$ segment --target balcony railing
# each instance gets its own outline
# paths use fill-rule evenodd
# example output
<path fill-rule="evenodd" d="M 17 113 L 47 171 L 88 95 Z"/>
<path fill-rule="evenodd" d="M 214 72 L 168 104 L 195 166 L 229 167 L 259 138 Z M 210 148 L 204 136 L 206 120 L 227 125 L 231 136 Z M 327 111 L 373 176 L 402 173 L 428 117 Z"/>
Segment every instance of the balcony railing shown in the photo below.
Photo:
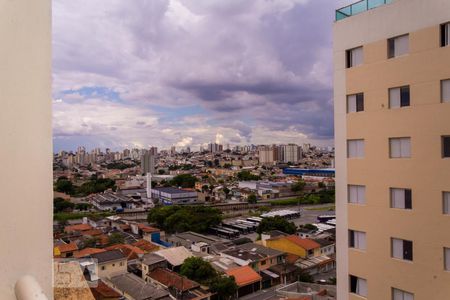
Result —
<path fill-rule="evenodd" d="M 362 0 L 342 8 L 336 10 L 336 19 L 334 20 L 338 21 L 343 19 L 360 13 L 383 5 L 388 4 L 394 1 L 395 0 Z"/>

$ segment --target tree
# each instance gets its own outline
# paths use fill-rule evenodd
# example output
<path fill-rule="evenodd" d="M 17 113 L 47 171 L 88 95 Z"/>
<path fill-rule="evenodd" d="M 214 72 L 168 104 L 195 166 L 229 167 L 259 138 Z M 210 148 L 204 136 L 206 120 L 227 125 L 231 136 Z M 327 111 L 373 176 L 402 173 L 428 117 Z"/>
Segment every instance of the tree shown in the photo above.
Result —
<path fill-rule="evenodd" d="M 326 186 L 323 182 L 319 182 L 318 185 L 319 188 L 325 188 Z"/>
<path fill-rule="evenodd" d="M 257 228 L 257 233 L 260 234 L 273 230 L 278 230 L 284 232 L 288 234 L 292 234 L 296 232 L 296 225 L 292 222 L 290 222 L 283 218 L 279 216 L 274 216 L 276 217 L 272 217 L 264 218 Z"/>
<path fill-rule="evenodd" d="M 299 181 L 295 183 L 291 186 L 291 190 L 294 192 L 301 192 L 303 191 L 306 184 L 303 180 L 299 180 Z"/>
<path fill-rule="evenodd" d="M 196 177 L 190 174 L 181 174 L 176 176 L 170 181 L 171 185 L 176 186 L 180 186 L 183 188 L 192 188 L 195 186 L 195 182 L 197 181 Z"/>
<path fill-rule="evenodd" d="M 75 204 L 65 200 L 62 198 L 58 197 L 53 200 L 53 209 L 54 213 L 58 213 L 64 211 L 72 210 L 75 206 Z"/>
<path fill-rule="evenodd" d="M 82 210 L 87 210 L 92 207 L 92 205 L 88 203 L 79 203 L 75 204 L 75 209 Z"/>
<path fill-rule="evenodd" d="M 206 233 L 210 227 L 220 224 L 222 217 L 222 213 L 217 209 L 205 206 L 164 206 L 162 207 L 154 207 L 149 213 L 147 219 L 149 223 L 156 223 L 156 226 L 170 233 L 176 232 L 180 232 L 189 230 L 200 233 Z"/>
<path fill-rule="evenodd" d="M 237 177 L 239 181 L 246 181 L 259 180 L 261 179 L 260 176 L 255 175 L 251 173 L 247 170 L 244 170 L 237 173 Z"/>
<path fill-rule="evenodd" d="M 217 276 L 211 281 L 210 286 L 211 291 L 216 292 L 219 298 L 219 299 L 223 299 L 225 300 L 233 298 L 235 296 L 238 289 L 234 276 L 227 277 L 225 276 Z"/>
<path fill-rule="evenodd" d="M 75 190 L 73 185 L 72 182 L 65 177 L 59 177 L 55 185 L 55 189 L 58 193 L 59 192 L 71 195 L 74 194 Z"/>
<path fill-rule="evenodd" d="M 108 245 L 123 244 L 125 240 L 123 235 L 117 232 L 113 233 L 108 237 Z"/>
<path fill-rule="evenodd" d="M 194 281 L 198 282 L 202 284 L 206 284 L 213 278 L 217 276 L 217 272 L 211 265 L 211 264 L 199 257 L 191 257 L 186 259 L 185 259 L 182 265 L 180 270 L 180 274 Z"/>
<path fill-rule="evenodd" d="M 165 170 L 163 169 L 159 169 L 158 172 L 159 175 L 161 175 L 165 174 Z"/>
<path fill-rule="evenodd" d="M 317 226 L 316 226 L 312 224 L 308 223 L 308 224 L 301 225 L 300 227 L 305 229 L 308 230 L 314 231 L 318 230 Z"/>
<path fill-rule="evenodd" d="M 301 282 L 314 283 L 314 279 L 312 275 L 308 274 L 310 273 L 306 271 L 299 268 L 298 267 L 297 274 L 297 280 Z"/>
<path fill-rule="evenodd" d="M 223 190 L 223 191 L 228 198 L 228 196 L 229 192 L 230 194 L 230 189 L 228 187 L 224 187 Z"/>
<path fill-rule="evenodd" d="M 253 204 L 255 204 L 257 202 L 257 198 L 255 194 L 253 193 L 251 194 L 247 197 L 247 199 L 248 203 Z"/>
<path fill-rule="evenodd" d="M 98 238 L 94 237 L 86 239 L 83 243 L 84 245 L 84 247 L 95 248 L 97 246 Z"/>

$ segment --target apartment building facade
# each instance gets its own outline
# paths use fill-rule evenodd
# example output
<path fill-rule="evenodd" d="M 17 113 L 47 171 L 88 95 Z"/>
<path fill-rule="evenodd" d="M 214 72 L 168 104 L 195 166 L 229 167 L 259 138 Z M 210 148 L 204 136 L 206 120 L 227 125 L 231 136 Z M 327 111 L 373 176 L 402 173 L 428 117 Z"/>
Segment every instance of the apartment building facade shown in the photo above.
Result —
<path fill-rule="evenodd" d="M 449 212 L 450 192 L 450 0 L 410 0 L 372 1 L 360 1 L 355 6 L 337 11 L 337 20 L 334 26 L 334 82 L 337 218 L 337 259 L 338 299 L 392 299 L 397 300 L 448 299 L 450 294 L 450 217 Z M 360 9 L 363 4 L 368 9 Z"/>

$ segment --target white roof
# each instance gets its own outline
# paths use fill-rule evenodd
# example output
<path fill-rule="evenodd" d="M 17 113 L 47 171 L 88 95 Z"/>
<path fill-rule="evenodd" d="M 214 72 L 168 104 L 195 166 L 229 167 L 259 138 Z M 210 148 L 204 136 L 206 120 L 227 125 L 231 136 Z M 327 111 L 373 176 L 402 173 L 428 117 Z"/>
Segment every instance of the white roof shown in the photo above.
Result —
<path fill-rule="evenodd" d="M 172 266 L 178 266 L 182 265 L 185 259 L 194 256 L 189 250 L 182 246 L 179 247 L 169 248 L 157 251 L 154 253 L 162 257 L 168 261 Z"/>

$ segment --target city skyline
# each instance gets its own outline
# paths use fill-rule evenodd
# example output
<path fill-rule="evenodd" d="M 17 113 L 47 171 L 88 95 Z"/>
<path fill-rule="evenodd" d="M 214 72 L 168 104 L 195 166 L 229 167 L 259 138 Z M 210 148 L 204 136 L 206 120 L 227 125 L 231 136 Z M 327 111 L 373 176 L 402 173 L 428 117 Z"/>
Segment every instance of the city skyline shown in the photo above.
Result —
<path fill-rule="evenodd" d="M 105 8 L 100 2 L 88 1 L 81 5 L 63 1 L 55 1 L 53 5 L 53 113 L 54 151 L 75 149 L 79 144 L 89 147 L 130 148 L 154 145 L 164 149 L 172 146 L 197 148 L 205 141 L 234 144 L 311 143 L 321 146 L 333 146 L 331 29 L 323 19 L 333 20 L 334 8 L 348 1 L 334 1 L 333 6 L 324 1 L 288 0 L 274 2 L 260 1 L 236 1 L 224 3 L 220 1 L 137 1 L 132 7 L 122 1 L 112 2 Z M 314 31 L 297 29 L 315 27 Z"/>

